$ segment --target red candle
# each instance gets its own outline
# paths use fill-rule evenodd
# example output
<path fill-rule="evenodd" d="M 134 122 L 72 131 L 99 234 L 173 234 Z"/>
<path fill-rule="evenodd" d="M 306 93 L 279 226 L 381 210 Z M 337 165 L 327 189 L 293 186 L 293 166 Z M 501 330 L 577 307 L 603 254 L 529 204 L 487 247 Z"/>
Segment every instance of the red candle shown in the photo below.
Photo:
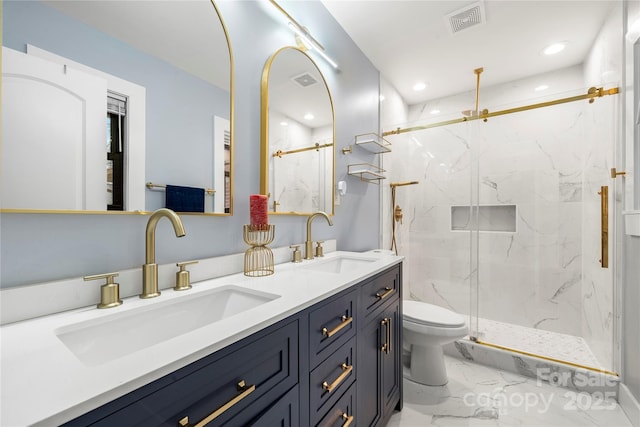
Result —
<path fill-rule="evenodd" d="M 268 224 L 268 198 L 266 195 L 254 194 L 250 196 L 250 224 L 252 229 L 265 229 Z"/>

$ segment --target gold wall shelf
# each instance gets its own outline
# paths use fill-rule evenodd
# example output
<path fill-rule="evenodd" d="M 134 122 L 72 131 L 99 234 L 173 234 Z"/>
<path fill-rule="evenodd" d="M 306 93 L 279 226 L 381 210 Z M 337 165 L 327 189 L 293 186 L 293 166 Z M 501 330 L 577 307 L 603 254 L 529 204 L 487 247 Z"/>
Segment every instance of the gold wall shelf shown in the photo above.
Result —
<path fill-rule="evenodd" d="M 360 163 L 358 164 L 352 164 L 348 165 L 348 175 L 356 176 L 361 180 L 366 182 L 379 184 L 379 180 L 387 179 L 383 174 L 385 170 L 373 165 L 366 163 Z"/>
<path fill-rule="evenodd" d="M 356 145 L 365 149 L 373 153 L 380 154 L 387 153 L 391 151 L 391 143 L 382 137 L 374 133 L 369 133 L 365 134 L 356 135 L 355 140 Z"/>

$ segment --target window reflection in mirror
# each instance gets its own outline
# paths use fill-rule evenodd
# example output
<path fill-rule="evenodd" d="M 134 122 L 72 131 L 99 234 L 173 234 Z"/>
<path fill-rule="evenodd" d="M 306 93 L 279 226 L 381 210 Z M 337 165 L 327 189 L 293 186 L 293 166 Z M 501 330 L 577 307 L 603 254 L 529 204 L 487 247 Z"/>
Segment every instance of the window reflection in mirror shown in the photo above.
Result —
<path fill-rule="evenodd" d="M 124 2 L 104 1 L 48 1 L 3 1 L 3 108 L 2 211 L 25 210 L 62 211 L 152 211 L 165 205 L 165 185 L 216 190 L 204 195 L 204 213 L 232 214 L 233 100 L 231 78 L 232 64 L 227 35 L 214 3 L 209 0 Z M 120 117 L 109 110 L 107 93 L 126 102 L 126 114 Z M 20 62 L 13 77 L 8 76 L 14 62 Z M 32 82 L 37 82 L 24 90 L 26 80 Z M 31 76 L 34 71 L 45 75 Z M 112 125 L 106 126 L 107 115 Z"/>
<path fill-rule="evenodd" d="M 269 195 L 269 212 L 279 214 L 308 214 L 319 211 L 333 214 L 334 180 L 334 137 L 335 133 L 333 105 L 329 90 L 323 75 L 308 55 L 297 48 L 287 47 L 276 52 L 267 62 L 263 71 L 262 90 L 261 193 Z"/>

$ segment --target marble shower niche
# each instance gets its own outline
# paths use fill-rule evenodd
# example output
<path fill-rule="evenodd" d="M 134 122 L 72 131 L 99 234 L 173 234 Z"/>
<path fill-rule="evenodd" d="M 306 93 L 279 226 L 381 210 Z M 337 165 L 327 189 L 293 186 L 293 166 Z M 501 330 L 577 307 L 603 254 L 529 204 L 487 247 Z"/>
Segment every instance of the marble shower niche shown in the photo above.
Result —
<path fill-rule="evenodd" d="M 451 206 L 451 231 L 468 231 L 473 230 L 493 232 L 516 232 L 516 205 L 495 205 L 491 206 L 480 206 L 476 207 L 466 206 Z"/>

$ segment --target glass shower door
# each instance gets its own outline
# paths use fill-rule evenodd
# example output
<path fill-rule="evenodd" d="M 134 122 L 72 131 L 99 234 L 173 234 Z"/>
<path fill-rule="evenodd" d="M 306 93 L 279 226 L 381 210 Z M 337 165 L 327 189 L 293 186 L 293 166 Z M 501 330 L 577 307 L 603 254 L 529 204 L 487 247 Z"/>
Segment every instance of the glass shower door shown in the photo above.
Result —
<path fill-rule="evenodd" d="M 584 100 L 489 118 L 487 122 L 475 121 L 472 149 L 473 165 L 471 184 L 474 230 L 470 233 L 471 319 L 471 335 L 482 343 L 595 369 L 615 371 L 614 344 L 616 335 L 614 281 L 614 187 L 609 171 L 614 159 L 616 97 L 604 97 L 591 102 Z M 581 89 L 571 94 L 561 94 L 559 98 L 585 92 Z M 609 257 L 608 267 L 600 263 L 608 258 L 603 253 Z"/>

